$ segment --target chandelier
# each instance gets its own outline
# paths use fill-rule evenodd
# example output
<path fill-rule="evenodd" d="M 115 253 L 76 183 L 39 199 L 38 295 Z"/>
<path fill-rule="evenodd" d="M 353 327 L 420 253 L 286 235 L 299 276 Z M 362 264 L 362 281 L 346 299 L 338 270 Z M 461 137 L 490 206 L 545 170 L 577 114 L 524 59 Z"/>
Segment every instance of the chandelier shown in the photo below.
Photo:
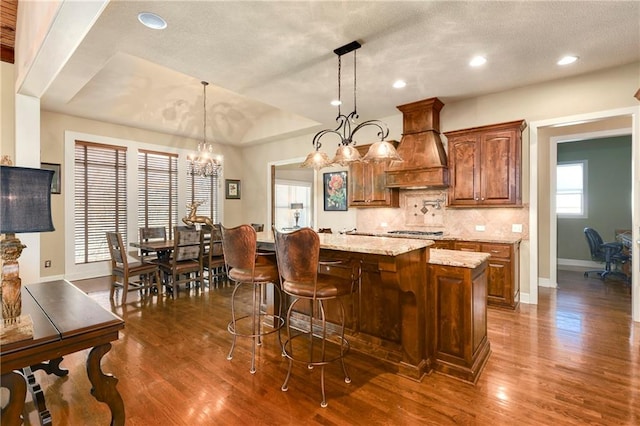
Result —
<path fill-rule="evenodd" d="M 383 140 L 389 135 L 389 130 L 386 124 L 378 120 L 369 120 L 356 124 L 358 118 L 356 88 L 357 84 L 356 51 L 362 46 L 357 40 L 333 50 L 338 57 L 338 99 L 336 103 L 338 108 L 337 125 L 336 129 L 326 129 L 317 133 L 312 140 L 314 151 L 308 155 L 301 167 L 320 169 L 332 165 L 339 165 L 344 166 L 356 161 L 374 162 L 391 161 L 403 161 L 392 144 Z M 354 63 L 353 92 L 353 111 L 346 115 L 341 112 L 342 99 L 341 94 L 341 62 L 342 55 L 353 52 Z M 377 135 L 380 140 L 374 143 L 363 159 L 355 146 L 354 136 L 361 128 L 372 126 L 377 128 Z M 320 151 L 322 145 L 320 141 L 325 135 L 336 135 L 340 141 L 334 158 L 329 160 L 327 154 Z"/>
<path fill-rule="evenodd" d="M 222 164 L 221 155 L 213 155 L 213 147 L 211 143 L 207 142 L 206 137 L 206 118 L 207 114 L 206 109 L 206 88 L 209 83 L 205 81 L 202 81 L 203 89 L 203 106 L 204 110 L 203 115 L 203 137 L 202 141 L 198 143 L 197 152 L 188 156 L 188 175 L 206 177 L 217 176 Z"/>

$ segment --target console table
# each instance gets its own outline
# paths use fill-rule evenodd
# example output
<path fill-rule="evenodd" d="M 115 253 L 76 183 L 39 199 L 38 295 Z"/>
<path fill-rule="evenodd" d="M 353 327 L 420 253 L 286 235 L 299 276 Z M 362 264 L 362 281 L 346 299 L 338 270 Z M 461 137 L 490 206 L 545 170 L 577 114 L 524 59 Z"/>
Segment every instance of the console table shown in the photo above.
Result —
<path fill-rule="evenodd" d="M 26 285 L 22 287 L 22 314 L 31 316 L 33 323 L 33 338 L 4 344 L 0 347 L 1 369 L 0 385 L 10 390 L 9 403 L 1 411 L 3 425 L 22 425 L 21 415 L 24 408 L 27 386 L 25 375 L 29 377 L 29 387 L 38 410 L 42 424 L 51 424 L 52 420 L 44 402 L 44 394 L 31 375 L 31 371 L 41 369 L 50 374 L 63 375 L 68 372 L 58 368 L 63 356 L 90 348 L 86 364 L 87 375 L 92 385 L 91 394 L 99 401 L 106 403 L 112 412 L 111 425 L 125 425 L 124 403 L 116 387 L 118 379 L 109 374 L 105 375 L 101 370 L 100 363 L 102 358 L 111 348 L 111 342 L 119 339 L 119 330 L 124 329 L 124 321 L 115 315 L 101 307 L 97 302 L 73 285 L 64 280 Z"/>

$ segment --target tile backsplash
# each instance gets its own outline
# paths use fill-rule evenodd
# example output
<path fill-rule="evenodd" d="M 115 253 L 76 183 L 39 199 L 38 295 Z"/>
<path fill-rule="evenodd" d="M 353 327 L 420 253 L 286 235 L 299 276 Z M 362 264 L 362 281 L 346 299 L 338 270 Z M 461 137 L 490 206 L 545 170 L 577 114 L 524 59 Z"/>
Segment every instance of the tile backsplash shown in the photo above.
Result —
<path fill-rule="evenodd" d="M 462 237 L 510 237 L 517 236 L 524 240 L 528 240 L 529 205 L 516 208 L 497 207 L 489 208 L 446 208 L 446 190 L 400 190 L 400 208 L 378 208 L 358 209 L 356 221 L 357 230 L 365 232 L 383 232 L 394 230 L 443 231 L 447 234 Z M 523 232 L 513 232 L 514 226 L 521 225 Z M 484 231 L 477 230 L 484 227 Z"/>

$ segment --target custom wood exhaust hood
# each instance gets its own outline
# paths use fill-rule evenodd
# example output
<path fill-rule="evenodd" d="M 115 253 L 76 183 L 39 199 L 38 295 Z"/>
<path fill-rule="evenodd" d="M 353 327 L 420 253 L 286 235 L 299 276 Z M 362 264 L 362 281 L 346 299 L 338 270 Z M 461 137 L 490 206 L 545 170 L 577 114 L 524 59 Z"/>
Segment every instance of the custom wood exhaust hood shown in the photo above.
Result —
<path fill-rule="evenodd" d="M 396 161 L 390 163 L 386 173 L 386 186 L 394 188 L 444 188 L 449 186 L 449 178 L 446 152 L 440 136 L 439 125 L 439 113 L 444 105 L 438 98 L 430 98 L 396 107 L 403 113 L 403 135 L 397 150 L 404 161 L 400 162 Z"/>

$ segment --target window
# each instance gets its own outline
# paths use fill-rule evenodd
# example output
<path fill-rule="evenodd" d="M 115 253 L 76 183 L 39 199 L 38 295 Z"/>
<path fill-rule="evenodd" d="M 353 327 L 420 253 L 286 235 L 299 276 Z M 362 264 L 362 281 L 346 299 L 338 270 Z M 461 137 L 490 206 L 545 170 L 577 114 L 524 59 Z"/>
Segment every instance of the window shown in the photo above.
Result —
<path fill-rule="evenodd" d="M 75 264 L 81 264 L 102 261 L 110 259 L 110 255 L 106 240 L 106 232 L 113 231 L 121 233 L 124 241 L 127 241 L 126 168 L 126 147 L 108 145 L 79 141 L 75 141 L 75 169 L 74 173 L 75 185 L 75 200 L 74 213 L 75 217 L 74 244 Z"/>
<path fill-rule="evenodd" d="M 582 161 L 564 162 L 558 163 L 557 168 L 556 210 L 557 215 L 563 217 L 587 218 L 587 209 L 586 191 L 587 185 L 587 160 Z"/>
<path fill-rule="evenodd" d="M 220 223 L 219 193 L 220 185 L 220 178 L 218 173 L 217 175 L 208 177 L 192 176 L 187 177 L 189 180 L 187 198 L 187 202 L 191 203 L 195 201 L 204 201 L 197 209 L 196 214 L 210 217 L 213 223 Z"/>
<path fill-rule="evenodd" d="M 299 210 L 300 214 L 298 224 L 300 227 L 311 226 L 311 204 L 311 183 L 279 180 L 275 184 L 275 225 L 277 229 L 292 228 L 295 224 L 294 210 L 291 210 L 291 203 L 303 203 L 303 208 Z"/>
<path fill-rule="evenodd" d="M 166 227 L 170 239 L 172 238 L 173 226 L 177 225 L 178 219 L 178 159 L 178 155 L 144 150 L 138 150 L 138 227 Z"/>

